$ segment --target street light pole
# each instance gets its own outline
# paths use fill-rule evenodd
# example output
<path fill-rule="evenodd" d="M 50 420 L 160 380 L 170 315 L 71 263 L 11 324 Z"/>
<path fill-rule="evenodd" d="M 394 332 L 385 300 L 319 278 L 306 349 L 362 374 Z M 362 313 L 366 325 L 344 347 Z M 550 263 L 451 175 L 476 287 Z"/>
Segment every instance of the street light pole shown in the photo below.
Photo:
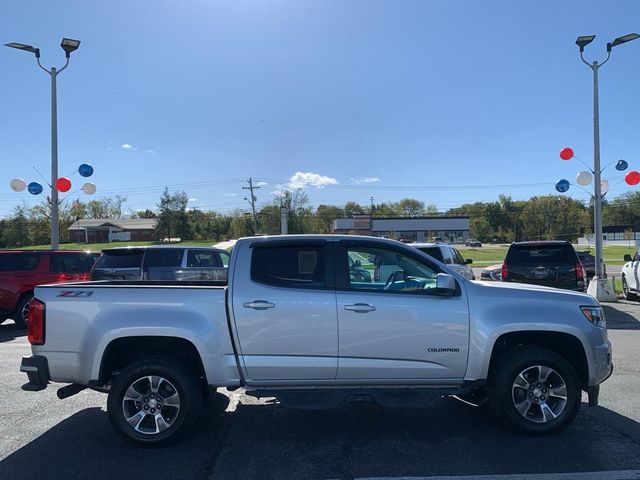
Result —
<path fill-rule="evenodd" d="M 600 66 L 596 60 L 591 66 L 593 73 L 593 109 L 594 161 L 594 227 L 596 238 L 595 275 L 599 278 L 603 278 L 604 273 L 603 264 L 603 242 L 602 219 L 602 203 L 601 180 L 600 151 L 599 116 L 598 77 L 598 70 Z"/>
<path fill-rule="evenodd" d="M 51 194 L 50 198 L 51 206 L 51 249 L 55 250 L 59 248 L 59 205 L 58 192 L 55 186 L 55 182 L 58 177 L 58 150 L 57 127 L 57 91 L 56 78 L 58 73 L 55 67 L 52 67 L 50 72 L 51 80 Z"/>
<path fill-rule="evenodd" d="M 599 116 L 599 95 L 598 74 L 599 70 L 610 58 L 612 47 L 640 38 L 638 34 L 633 33 L 618 38 L 607 44 L 607 57 L 602 63 L 586 61 L 583 54 L 585 46 L 594 41 L 595 35 L 577 37 L 576 43 L 580 50 L 580 57 L 583 63 L 591 69 L 593 74 L 593 114 L 594 158 L 593 162 L 594 188 L 594 230 L 596 255 L 595 256 L 595 276 L 592 282 L 594 286 L 589 285 L 589 293 L 593 295 L 598 299 L 607 299 L 612 296 L 608 283 L 604 277 L 603 248 L 602 213 L 602 201 L 600 147 Z"/>
<path fill-rule="evenodd" d="M 19 43 L 13 43 L 5 44 L 5 46 L 29 52 L 34 53 L 38 66 L 44 71 L 50 75 L 51 79 L 51 180 L 50 184 L 51 192 L 49 199 L 51 210 L 51 250 L 59 249 L 59 200 L 58 191 L 55 187 L 56 180 L 58 179 L 58 147 L 57 124 L 57 75 L 61 73 L 68 66 L 71 52 L 75 51 L 79 46 L 81 42 L 78 40 L 63 38 L 61 44 L 61 48 L 65 51 L 66 61 L 63 67 L 58 70 L 53 66 L 50 70 L 41 65 L 40 59 L 40 49 L 31 46 Z"/>

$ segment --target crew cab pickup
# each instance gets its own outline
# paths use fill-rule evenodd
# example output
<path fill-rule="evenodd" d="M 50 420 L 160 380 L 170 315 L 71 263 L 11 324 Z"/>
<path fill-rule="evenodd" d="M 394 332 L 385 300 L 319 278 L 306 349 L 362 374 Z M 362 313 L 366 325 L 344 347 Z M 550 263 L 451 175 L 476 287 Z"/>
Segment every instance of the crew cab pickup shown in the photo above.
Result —
<path fill-rule="evenodd" d="M 336 235 L 293 236 L 241 238 L 232 252 L 228 282 L 106 281 L 40 286 L 30 304 L 28 334 L 34 356 L 24 357 L 20 369 L 30 377 L 25 390 L 43 390 L 50 381 L 70 383 L 57 391 L 61 399 L 88 387 L 108 394 L 107 411 L 115 430 L 129 439 L 151 444 L 175 441 L 194 425 L 205 394 L 215 387 L 242 388 L 255 397 L 276 397 L 285 406 L 312 408 L 336 406 L 351 399 L 364 397 L 388 406 L 403 403 L 426 406 L 435 397 L 451 395 L 469 399 L 486 397 L 499 418 L 511 427 L 530 432 L 546 433 L 566 427 L 579 411 L 582 390 L 588 391 L 590 404 L 596 405 L 600 385 L 612 372 L 611 349 L 602 308 L 595 299 L 585 294 L 538 286 L 469 280 L 423 252 L 392 240 Z M 384 276 L 372 274 L 375 270 L 388 272 Z"/>

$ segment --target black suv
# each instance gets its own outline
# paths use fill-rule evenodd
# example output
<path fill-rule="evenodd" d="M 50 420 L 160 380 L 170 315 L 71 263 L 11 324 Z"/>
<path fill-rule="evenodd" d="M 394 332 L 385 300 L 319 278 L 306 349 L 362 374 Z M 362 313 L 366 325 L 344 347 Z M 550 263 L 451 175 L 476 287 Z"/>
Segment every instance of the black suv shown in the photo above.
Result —
<path fill-rule="evenodd" d="M 210 247 L 188 246 L 150 246 L 148 247 L 127 247 L 104 249 L 91 271 L 91 280 L 153 280 L 204 281 L 217 280 L 226 281 L 228 274 L 228 266 L 230 255 L 227 251 Z"/>
<path fill-rule="evenodd" d="M 584 268 L 580 261 L 572 244 L 566 241 L 533 241 L 512 243 L 507 253 L 502 269 L 502 281 L 541 285 L 583 292 L 586 287 Z"/>

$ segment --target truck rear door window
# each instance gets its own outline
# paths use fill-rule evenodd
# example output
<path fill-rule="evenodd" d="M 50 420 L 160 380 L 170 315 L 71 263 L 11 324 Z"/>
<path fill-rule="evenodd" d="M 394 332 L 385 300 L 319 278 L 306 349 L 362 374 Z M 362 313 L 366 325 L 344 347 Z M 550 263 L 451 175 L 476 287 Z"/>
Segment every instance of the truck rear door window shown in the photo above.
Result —
<path fill-rule="evenodd" d="M 324 248 L 320 246 L 301 246 L 287 245 L 285 246 L 277 246 L 257 247 L 253 249 L 251 263 L 251 277 L 253 281 L 260 283 L 282 287 L 307 288 L 322 288 L 326 286 Z"/>

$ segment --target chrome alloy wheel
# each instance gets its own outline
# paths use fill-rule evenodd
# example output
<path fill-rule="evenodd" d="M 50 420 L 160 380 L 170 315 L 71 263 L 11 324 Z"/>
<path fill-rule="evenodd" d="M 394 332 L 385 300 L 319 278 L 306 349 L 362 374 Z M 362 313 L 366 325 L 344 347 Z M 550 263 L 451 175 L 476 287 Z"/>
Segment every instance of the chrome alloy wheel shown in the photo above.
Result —
<path fill-rule="evenodd" d="M 512 398 L 515 408 L 524 418 L 535 423 L 547 423 L 559 417 L 564 410 L 567 403 L 567 389 L 565 381 L 557 371 L 547 366 L 535 365 L 525 369 L 515 379 L 512 389 Z"/>
<path fill-rule="evenodd" d="M 174 385 L 165 378 L 158 376 L 145 376 L 132 382 L 127 389 L 122 402 L 122 410 L 127 423 L 137 432 L 150 435 L 157 434 L 171 427 L 177 418 L 180 408 L 180 396 Z"/>

